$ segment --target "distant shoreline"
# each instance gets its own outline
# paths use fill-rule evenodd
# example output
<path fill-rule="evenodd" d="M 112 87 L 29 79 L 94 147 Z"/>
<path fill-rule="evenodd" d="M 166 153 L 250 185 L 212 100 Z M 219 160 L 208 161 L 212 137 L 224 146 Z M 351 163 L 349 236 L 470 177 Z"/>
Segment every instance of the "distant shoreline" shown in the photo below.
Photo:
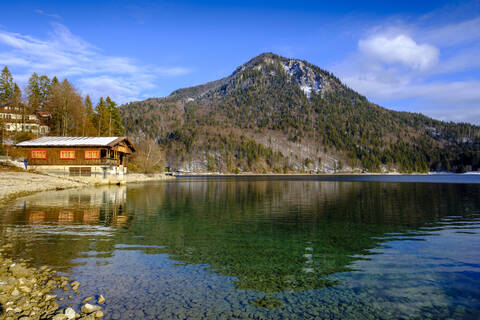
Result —
<path fill-rule="evenodd" d="M 190 173 L 173 174 L 172 176 L 179 177 L 196 177 L 201 176 L 210 177 L 208 176 L 217 177 L 257 177 L 268 176 L 277 177 L 286 176 L 284 177 L 293 176 L 310 176 L 314 177 L 347 176 L 427 176 L 450 175 L 454 176 L 471 175 L 480 175 L 480 172 L 468 172 L 464 173 L 444 172 L 436 173 L 438 172 L 419 173 L 421 172 L 407 173 L 392 172 L 380 173 L 354 173 L 350 172 L 332 173 L 289 173 L 285 174 L 281 173 L 242 173 L 236 174 L 230 173 L 206 172 L 198 173 L 192 172 Z"/>
<path fill-rule="evenodd" d="M 436 173 L 391 174 L 371 173 L 354 174 L 350 173 L 345 174 L 340 174 L 241 174 L 237 175 L 223 174 L 199 174 L 179 175 L 175 176 L 181 181 L 183 179 L 214 179 L 223 180 L 231 179 L 246 180 L 250 179 L 278 181 L 308 181 L 331 182 L 370 182 L 393 183 L 437 183 L 441 184 L 445 183 L 470 184 L 480 184 L 480 174 L 476 173 L 459 174 L 455 173 L 444 173 L 440 174 Z"/>

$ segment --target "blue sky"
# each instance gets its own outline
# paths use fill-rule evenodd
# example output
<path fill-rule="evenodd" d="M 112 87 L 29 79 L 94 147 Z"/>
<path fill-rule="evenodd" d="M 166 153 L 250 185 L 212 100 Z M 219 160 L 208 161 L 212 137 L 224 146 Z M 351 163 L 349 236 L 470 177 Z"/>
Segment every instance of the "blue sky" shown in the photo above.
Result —
<path fill-rule="evenodd" d="M 120 103 L 151 97 L 165 96 L 175 89 L 199 84 L 229 75 L 236 67 L 263 52 L 272 52 L 288 57 L 304 59 L 334 73 L 348 85 L 368 97 L 371 101 L 392 109 L 419 112 L 442 120 L 465 121 L 480 124 L 480 1 L 399 1 L 392 3 L 385 1 L 200 1 L 64 1 L 19 1 L 2 2 L 2 18 L 0 22 L 0 66 L 8 65 L 18 83 L 23 86 L 32 72 L 69 78 L 83 95 L 88 93 L 95 98 L 108 95 Z"/>

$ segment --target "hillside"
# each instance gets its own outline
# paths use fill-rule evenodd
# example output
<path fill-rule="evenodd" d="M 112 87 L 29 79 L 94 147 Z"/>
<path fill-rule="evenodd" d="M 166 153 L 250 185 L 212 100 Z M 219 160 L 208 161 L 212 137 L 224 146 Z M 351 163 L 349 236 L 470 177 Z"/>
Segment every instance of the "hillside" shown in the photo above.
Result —
<path fill-rule="evenodd" d="M 435 120 L 420 114 L 391 111 L 368 101 L 365 97 L 350 89 L 332 74 L 304 61 L 285 58 L 269 52 L 256 57 L 239 67 L 228 77 L 198 86 L 176 90 L 166 98 L 154 98 L 122 105 L 120 111 L 127 134 L 135 139 L 152 138 L 166 150 L 166 165 L 173 169 L 201 171 L 242 172 L 273 172 L 392 171 L 409 172 L 478 170 L 480 163 L 480 127 L 464 123 L 460 124 Z"/>

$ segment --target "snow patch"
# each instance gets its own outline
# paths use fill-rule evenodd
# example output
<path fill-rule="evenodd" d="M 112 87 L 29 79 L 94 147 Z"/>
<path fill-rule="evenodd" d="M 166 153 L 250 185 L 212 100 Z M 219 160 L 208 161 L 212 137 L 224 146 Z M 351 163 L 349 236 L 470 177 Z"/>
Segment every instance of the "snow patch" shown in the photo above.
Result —
<path fill-rule="evenodd" d="M 294 60 L 290 60 L 281 65 L 282 66 L 286 74 L 293 78 L 307 97 L 310 99 L 312 91 L 320 94 L 324 86 L 327 82 L 320 73 L 305 65 L 302 61 Z"/>
<path fill-rule="evenodd" d="M 303 92 L 305 93 L 308 98 L 310 98 L 312 89 L 312 87 L 305 85 L 301 85 L 300 87 Z"/>

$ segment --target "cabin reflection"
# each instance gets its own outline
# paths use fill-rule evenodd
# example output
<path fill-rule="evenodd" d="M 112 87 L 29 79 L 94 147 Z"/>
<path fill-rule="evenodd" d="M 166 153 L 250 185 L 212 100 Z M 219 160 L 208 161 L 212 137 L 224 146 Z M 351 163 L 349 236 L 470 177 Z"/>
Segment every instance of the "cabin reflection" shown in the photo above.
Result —
<path fill-rule="evenodd" d="M 27 221 L 31 223 L 36 223 L 45 222 L 46 218 L 46 212 L 44 211 L 32 210 L 28 212 L 27 217 Z"/>
<path fill-rule="evenodd" d="M 95 225 L 99 224 L 115 226 L 115 225 L 124 226 L 128 223 L 129 219 L 125 212 L 126 198 L 126 187 L 118 186 L 103 187 L 75 190 L 66 190 L 53 193 L 32 196 L 25 198 L 23 205 L 25 216 L 25 222 L 29 224 L 46 224 L 50 223 Z"/>

